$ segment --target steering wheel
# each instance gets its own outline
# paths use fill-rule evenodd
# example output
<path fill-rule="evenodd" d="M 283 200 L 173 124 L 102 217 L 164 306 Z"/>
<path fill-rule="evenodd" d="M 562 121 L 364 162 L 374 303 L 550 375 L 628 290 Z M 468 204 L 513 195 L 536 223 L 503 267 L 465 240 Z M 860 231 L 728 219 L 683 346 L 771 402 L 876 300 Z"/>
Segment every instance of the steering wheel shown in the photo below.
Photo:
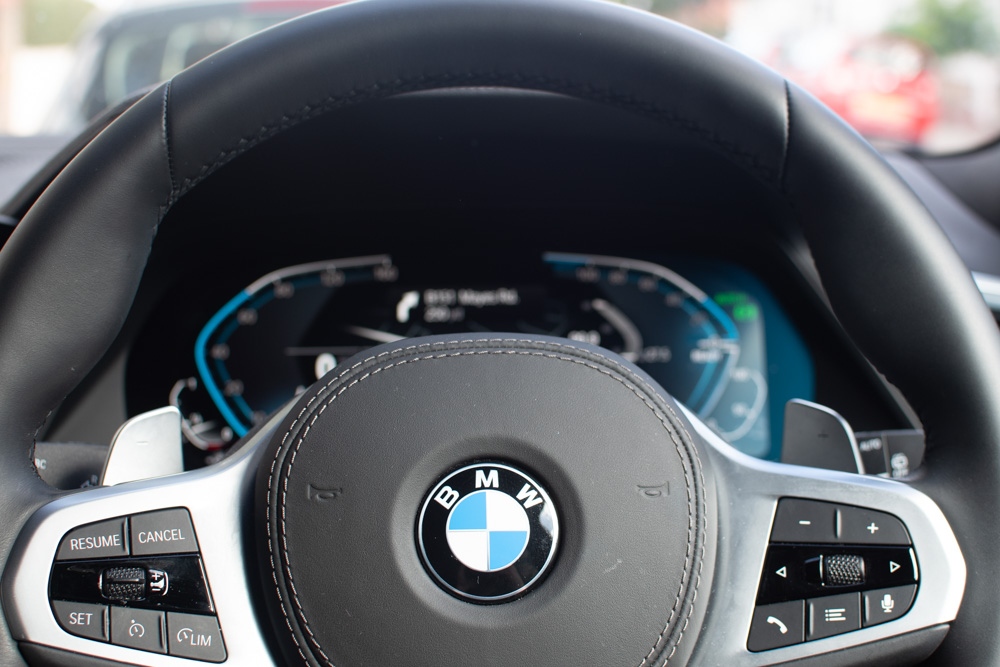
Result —
<path fill-rule="evenodd" d="M 375 0 L 344 5 L 277 26 L 211 56 L 145 96 L 81 151 L 38 200 L 0 253 L 0 432 L 4 633 L 0 663 L 190 665 L 186 658 L 235 664 L 352 665 L 395 662 L 422 664 L 904 664 L 926 659 L 941 664 L 1000 664 L 1000 616 L 992 569 L 1000 544 L 986 518 L 1000 513 L 998 332 L 966 269 L 923 206 L 869 146 L 806 92 L 706 36 L 644 13 L 589 0 L 426 0 Z M 156 230 L 173 205 L 210 175 L 259 144 L 314 117 L 396 95 L 458 87 L 500 87 L 554 93 L 608 106 L 674 128 L 744 170 L 787 205 L 805 236 L 830 302 L 856 343 L 919 412 L 929 444 L 924 476 L 906 483 L 753 460 L 735 451 L 632 364 L 603 349 L 565 340 L 501 335 L 417 339 L 379 347 L 336 369 L 244 438 L 227 460 L 202 470 L 69 494 L 50 490 L 33 471 L 32 444 L 50 414 L 107 350 L 130 310 Z"/>

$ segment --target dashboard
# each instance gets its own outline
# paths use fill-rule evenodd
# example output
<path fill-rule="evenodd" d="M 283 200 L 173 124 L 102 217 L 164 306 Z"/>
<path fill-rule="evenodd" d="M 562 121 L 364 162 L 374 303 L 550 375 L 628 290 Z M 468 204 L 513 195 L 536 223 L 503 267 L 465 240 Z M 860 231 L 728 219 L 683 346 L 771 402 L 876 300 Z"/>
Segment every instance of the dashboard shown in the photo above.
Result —
<path fill-rule="evenodd" d="M 263 144 L 214 175 L 174 206 L 160 227 L 131 315 L 103 362 L 65 403 L 44 434 L 47 441 L 107 443 L 123 419 L 173 403 L 184 415 L 185 463 L 190 468 L 218 461 L 241 436 L 311 383 L 370 347 L 411 337 L 462 332 L 552 335 L 601 345 L 634 362 L 745 454 L 772 460 L 780 458 L 785 403 L 792 398 L 814 400 L 839 411 L 857 431 L 913 427 L 912 413 L 859 354 L 826 305 L 803 241 L 783 225 L 784 210 L 724 160 L 706 153 L 677 133 L 649 126 L 611 110 L 553 96 L 465 92 L 460 101 L 437 94 L 406 96 L 368 107 L 363 115 L 349 109 Z M 510 116 L 533 120 L 513 135 L 505 129 Z M 724 179 L 730 185 L 722 197 L 715 185 Z"/>
<path fill-rule="evenodd" d="M 154 394 L 149 401 L 168 402 L 181 410 L 186 441 L 209 455 L 221 451 L 314 382 L 372 346 L 413 337 L 462 332 L 477 333 L 504 332 L 562 337 L 608 348 L 635 363 L 745 454 L 775 460 L 780 456 L 783 405 L 792 398 L 814 399 L 815 375 L 811 352 L 771 290 L 750 272 L 731 261 L 662 255 L 652 260 L 593 254 L 555 252 L 461 256 L 426 262 L 426 253 L 403 252 L 312 261 L 269 271 L 230 296 L 207 318 L 175 318 L 171 324 L 154 318 L 139 335 L 130 356 L 127 395 Z M 171 345 L 188 353 L 179 370 L 177 356 L 162 354 Z M 165 298 L 179 303 L 184 297 L 176 293 Z"/>

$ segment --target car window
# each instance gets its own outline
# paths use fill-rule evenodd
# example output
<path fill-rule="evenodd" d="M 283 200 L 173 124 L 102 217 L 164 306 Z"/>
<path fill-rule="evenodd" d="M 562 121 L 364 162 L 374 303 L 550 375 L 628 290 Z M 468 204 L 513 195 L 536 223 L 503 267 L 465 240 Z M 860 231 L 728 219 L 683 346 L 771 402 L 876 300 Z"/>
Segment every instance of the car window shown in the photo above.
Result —
<path fill-rule="evenodd" d="M 669 17 L 712 35 L 772 67 L 814 94 L 874 143 L 939 153 L 970 149 L 1000 136 L 1000 3 L 993 0 L 619 0 L 636 8 Z M 132 0 L 8 0 L 0 4 L 0 135 L 71 134 L 108 106 L 135 91 L 154 85 L 233 41 L 301 13 L 336 4 L 338 0 L 221 0 L 154 4 Z"/>

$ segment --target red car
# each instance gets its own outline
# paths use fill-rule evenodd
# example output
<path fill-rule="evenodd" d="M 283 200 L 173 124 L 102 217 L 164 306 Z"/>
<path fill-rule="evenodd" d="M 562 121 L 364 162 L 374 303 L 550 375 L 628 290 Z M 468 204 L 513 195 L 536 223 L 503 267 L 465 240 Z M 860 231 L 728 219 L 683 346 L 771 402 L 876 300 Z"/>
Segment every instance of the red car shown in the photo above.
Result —
<path fill-rule="evenodd" d="M 933 68 L 933 56 L 927 48 L 914 41 L 897 36 L 881 35 L 860 42 L 841 56 L 833 66 L 817 72 L 791 74 L 796 79 L 867 138 L 918 144 L 938 117 L 938 84 Z"/>

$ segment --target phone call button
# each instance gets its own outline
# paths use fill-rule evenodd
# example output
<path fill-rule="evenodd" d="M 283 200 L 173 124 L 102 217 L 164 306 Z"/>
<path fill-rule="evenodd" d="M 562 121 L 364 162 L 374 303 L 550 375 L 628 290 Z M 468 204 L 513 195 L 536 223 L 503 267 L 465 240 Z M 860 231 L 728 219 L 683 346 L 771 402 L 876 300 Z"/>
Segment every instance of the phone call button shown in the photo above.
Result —
<path fill-rule="evenodd" d="M 794 601 L 775 604 L 756 606 L 754 613 L 747 644 L 748 649 L 755 652 L 769 650 L 804 642 L 804 601 Z"/>

